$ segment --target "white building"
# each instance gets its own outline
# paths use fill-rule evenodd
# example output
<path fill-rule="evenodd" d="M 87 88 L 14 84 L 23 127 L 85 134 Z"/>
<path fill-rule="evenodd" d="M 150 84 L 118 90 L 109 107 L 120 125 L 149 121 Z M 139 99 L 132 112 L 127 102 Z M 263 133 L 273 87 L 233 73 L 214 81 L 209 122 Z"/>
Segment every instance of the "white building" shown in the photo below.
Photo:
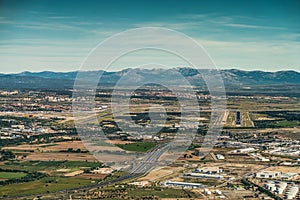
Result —
<path fill-rule="evenodd" d="M 199 168 L 194 171 L 197 172 L 207 174 L 216 174 L 221 173 L 224 171 L 218 167 L 202 167 L 204 168 Z"/>
<path fill-rule="evenodd" d="M 263 186 L 270 191 L 275 192 L 281 195 L 282 195 L 287 186 L 287 183 L 285 182 L 278 182 L 270 181 Z"/>
<path fill-rule="evenodd" d="M 171 186 L 178 187 L 187 188 L 191 188 L 196 189 L 194 188 L 199 188 L 203 187 L 203 185 L 198 183 L 192 183 L 184 182 L 180 182 L 166 181 L 164 184 L 164 186 Z"/>
<path fill-rule="evenodd" d="M 216 154 L 216 158 L 219 160 L 224 160 L 226 158 L 224 156 L 220 154 Z"/>
<path fill-rule="evenodd" d="M 222 192 L 219 190 L 215 190 L 215 194 L 220 195 L 222 195 Z"/>
<path fill-rule="evenodd" d="M 256 174 L 256 178 L 266 178 L 271 179 L 276 178 L 281 176 L 281 172 L 271 171 L 262 171 L 257 173 Z"/>
<path fill-rule="evenodd" d="M 284 196 L 285 199 L 294 199 L 296 196 L 299 190 L 298 186 L 292 186 L 288 188 Z"/>
<path fill-rule="evenodd" d="M 239 149 L 231 151 L 231 153 L 249 153 L 254 152 L 257 150 L 255 148 L 249 147 L 251 148 L 247 148 Z"/>
<path fill-rule="evenodd" d="M 286 180 L 290 180 L 298 176 L 298 174 L 296 173 L 286 173 L 282 174 L 280 178 Z"/>
<path fill-rule="evenodd" d="M 112 168 L 99 168 L 97 169 L 96 169 L 92 171 L 90 171 L 94 174 L 110 174 L 114 171 L 113 170 Z"/>
<path fill-rule="evenodd" d="M 277 189 L 275 184 L 273 183 L 268 183 L 264 185 L 265 188 L 270 191 L 273 192 Z"/>
<path fill-rule="evenodd" d="M 223 176 L 221 175 L 216 174 L 212 174 L 196 173 L 186 173 L 182 176 L 196 178 L 210 178 L 219 179 L 223 179 Z"/>
<path fill-rule="evenodd" d="M 281 195 L 282 193 L 283 195 L 283 192 L 286 188 L 287 187 L 287 183 L 285 182 L 279 182 L 281 183 L 277 184 L 277 187 L 276 192 Z"/>
<path fill-rule="evenodd" d="M 205 195 L 211 195 L 212 194 L 210 190 L 206 188 L 204 191 Z"/>

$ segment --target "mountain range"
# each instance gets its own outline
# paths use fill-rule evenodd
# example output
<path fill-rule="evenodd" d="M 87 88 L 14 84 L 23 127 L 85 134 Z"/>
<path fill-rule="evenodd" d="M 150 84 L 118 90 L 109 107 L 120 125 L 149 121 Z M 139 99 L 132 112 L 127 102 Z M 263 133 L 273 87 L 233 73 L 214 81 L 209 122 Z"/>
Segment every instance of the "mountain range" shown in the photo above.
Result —
<path fill-rule="evenodd" d="M 202 77 L 210 73 L 214 74 L 218 71 L 214 70 L 203 69 L 197 70 L 192 68 L 178 68 L 174 69 L 127 69 L 115 72 L 99 71 L 85 71 L 80 74 L 88 79 L 92 79 L 98 73 L 103 73 L 99 85 L 113 85 L 122 77 L 130 71 L 130 79 L 135 81 L 152 80 L 154 81 L 160 79 L 176 84 L 178 81 L 178 72 L 193 85 L 198 86 L 205 85 Z M 13 74 L 0 74 L 0 88 L 5 89 L 67 89 L 72 88 L 77 75 L 78 71 L 66 72 L 54 72 L 50 71 L 36 72 L 31 72 L 25 71 L 25 72 Z M 275 72 L 255 71 L 246 71 L 235 69 L 228 69 L 219 71 L 226 86 L 241 86 L 274 85 L 300 85 L 300 73 L 295 71 L 279 71 Z"/>

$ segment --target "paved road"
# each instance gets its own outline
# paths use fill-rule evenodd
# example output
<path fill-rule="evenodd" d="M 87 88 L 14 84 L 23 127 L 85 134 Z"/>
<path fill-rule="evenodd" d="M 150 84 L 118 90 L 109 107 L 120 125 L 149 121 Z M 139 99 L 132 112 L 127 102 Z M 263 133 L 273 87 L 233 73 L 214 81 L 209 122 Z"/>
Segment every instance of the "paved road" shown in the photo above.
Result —
<path fill-rule="evenodd" d="M 133 167 L 134 168 L 129 171 L 129 174 L 134 174 L 139 173 L 137 174 L 145 173 L 151 170 L 152 168 L 157 166 L 158 164 L 158 160 L 161 155 L 169 148 L 169 145 L 159 145 L 145 156 L 142 161 L 140 161 L 138 165 Z"/>

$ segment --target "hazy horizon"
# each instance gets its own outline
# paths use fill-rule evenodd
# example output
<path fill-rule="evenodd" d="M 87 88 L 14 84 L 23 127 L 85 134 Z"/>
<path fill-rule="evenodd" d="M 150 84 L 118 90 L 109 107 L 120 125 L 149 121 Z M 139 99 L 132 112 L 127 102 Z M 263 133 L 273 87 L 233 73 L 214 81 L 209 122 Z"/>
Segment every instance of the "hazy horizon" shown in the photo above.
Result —
<path fill-rule="evenodd" d="M 0 74 L 8 74 L 6 75 L 13 74 L 18 74 L 26 72 L 35 73 L 47 72 L 62 73 L 68 73 L 82 71 L 100 71 L 103 69 L 95 70 L 83 70 L 77 69 L 79 70 L 61 71 L 46 70 L 36 71 L 27 70 L 15 72 L 0 72 Z M 289 69 L 275 70 L 275 71 L 259 69 L 252 69 L 254 70 L 249 69 L 231 68 L 217 68 L 214 70 L 234 70 L 247 71 L 251 72 L 252 71 L 272 72 L 289 71 L 296 71 L 294 72 L 300 73 L 300 70 Z M 126 67 L 126 68 L 118 70 L 104 70 L 102 71 L 111 72 L 117 72 L 129 69 L 134 69 L 129 67 Z M 194 69 L 191 67 L 172 67 L 168 69 L 181 68 L 189 68 Z M 206 68 L 202 68 L 198 70 L 210 70 L 212 69 Z M 135 69 L 144 69 L 142 68 L 134 68 Z M 163 69 L 161 68 L 154 68 L 157 69 Z"/>

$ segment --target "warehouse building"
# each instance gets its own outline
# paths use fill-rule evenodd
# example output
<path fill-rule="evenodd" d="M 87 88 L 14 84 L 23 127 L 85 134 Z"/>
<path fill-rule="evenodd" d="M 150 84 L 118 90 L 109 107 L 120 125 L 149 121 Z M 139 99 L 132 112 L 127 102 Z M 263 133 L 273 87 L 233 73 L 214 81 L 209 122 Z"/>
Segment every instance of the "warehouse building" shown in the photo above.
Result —
<path fill-rule="evenodd" d="M 193 188 L 191 189 L 201 188 L 205 185 L 197 183 L 180 182 L 167 181 L 164 184 L 164 186 L 182 187 L 183 188 Z"/>
<path fill-rule="evenodd" d="M 264 171 L 256 173 L 256 178 L 266 178 L 271 179 L 275 178 L 280 177 L 282 173 L 281 172 L 271 171 Z"/>

